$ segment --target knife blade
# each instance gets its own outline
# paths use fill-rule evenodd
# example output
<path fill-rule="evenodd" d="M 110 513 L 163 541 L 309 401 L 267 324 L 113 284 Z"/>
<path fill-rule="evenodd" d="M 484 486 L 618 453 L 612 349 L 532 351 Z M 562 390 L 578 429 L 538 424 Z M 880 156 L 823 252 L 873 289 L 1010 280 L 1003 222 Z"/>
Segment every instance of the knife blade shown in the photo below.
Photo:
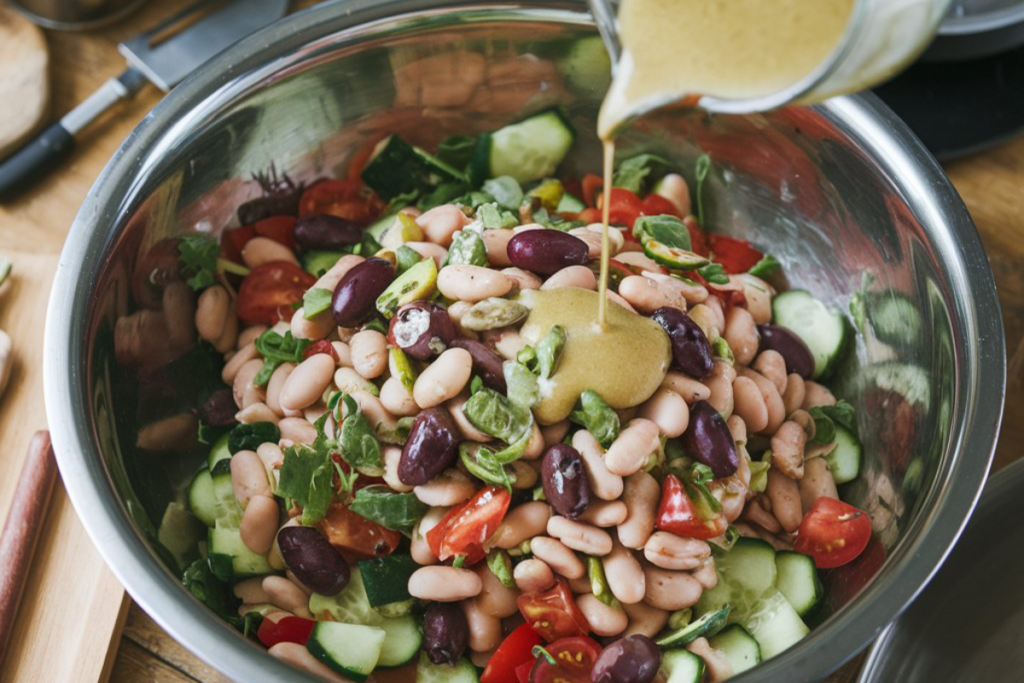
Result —
<path fill-rule="evenodd" d="M 117 47 L 129 65 L 126 71 L 108 81 L 98 90 L 67 114 L 0 164 L 0 202 L 12 198 L 28 187 L 70 154 L 75 145 L 75 135 L 120 101 L 130 99 L 148 82 L 166 92 L 211 58 L 242 38 L 284 16 L 288 9 L 289 0 L 200 0 Z"/>

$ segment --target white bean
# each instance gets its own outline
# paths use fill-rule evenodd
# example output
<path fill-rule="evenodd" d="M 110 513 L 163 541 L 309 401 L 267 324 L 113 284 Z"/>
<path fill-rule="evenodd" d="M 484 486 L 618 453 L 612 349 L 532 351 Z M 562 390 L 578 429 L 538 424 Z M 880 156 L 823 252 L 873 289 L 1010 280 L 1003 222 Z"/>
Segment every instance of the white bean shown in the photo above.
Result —
<path fill-rule="evenodd" d="M 283 261 L 298 265 L 298 261 L 293 251 L 280 243 L 265 237 L 256 236 L 247 241 L 242 250 L 242 260 L 248 268 L 253 269 L 270 262 Z"/>
<path fill-rule="evenodd" d="M 458 395 L 468 383 L 472 370 L 472 356 L 467 350 L 459 348 L 449 348 L 421 373 L 414 386 L 413 395 L 416 404 L 423 408 L 429 408 L 440 404 Z"/>
<path fill-rule="evenodd" d="M 678 394 L 690 405 L 698 401 L 708 400 L 711 393 L 709 388 L 698 380 L 689 377 L 681 373 L 669 371 L 662 383 L 661 388 L 667 389 Z"/>
<path fill-rule="evenodd" d="M 622 477 L 611 473 L 605 464 L 604 458 L 605 454 L 598 441 L 587 430 L 579 430 L 573 436 L 573 445 L 583 458 L 592 492 L 600 499 L 611 501 L 619 498 L 623 491 L 623 482 Z"/>
<path fill-rule="evenodd" d="M 608 606 L 590 593 L 576 596 L 576 603 L 591 629 L 596 635 L 608 637 L 617 635 L 623 632 L 628 626 L 628 617 L 623 609 L 619 606 Z"/>
<path fill-rule="evenodd" d="M 335 370 L 335 360 L 328 354 L 316 354 L 306 359 L 296 367 L 286 379 L 280 393 L 279 399 L 282 410 L 301 410 L 316 403 L 330 384 Z"/>
<path fill-rule="evenodd" d="M 618 525 L 617 531 L 620 542 L 627 548 L 640 549 L 646 544 L 654 529 L 656 511 L 660 498 L 660 487 L 656 479 L 646 472 L 639 472 L 626 479 L 623 500 L 629 513 L 625 521 Z"/>
<path fill-rule="evenodd" d="M 255 495 L 250 500 L 243 514 L 240 524 L 239 531 L 241 539 L 249 550 L 259 555 L 264 555 L 268 553 L 273 545 L 278 528 L 279 510 L 277 502 L 272 496 L 260 495 Z"/>
<path fill-rule="evenodd" d="M 666 625 L 670 615 L 668 611 L 653 607 L 643 602 L 631 604 L 623 603 L 623 608 L 629 617 L 629 626 L 623 634 L 624 637 L 637 634 L 644 635 L 653 639 Z"/>
<path fill-rule="evenodd" d="M 768 470 L 767 484 L 765 492 L 771 502 L 773 514 L 785 531 L 791 533 L 798 529 L 803 516 L 799 487 L 795 481 L 773 467 Z"/>
<path fill-rule="evenodd" d="M 711 553 L 710 546 L 702 540 L 678 536 L 669 532 L 659 531 L 652 534 L 644 547 L 644 554 L 647 560 L 660 568 L 672 570 L 689 570 L 696 569 Z"/>
<path fill-rule="evenodd" d="M 650 455 L 660 448 L 659 427 L 656 423 L 648 419 L 639 418 L 631 421 L 610 446 L 604 457 L 604 463 L 610 473 L 620 476 L 629 476 L 642 469 L 647 463 Z"/>
<path fill-rule="evenodd" d="M 232 457 L 230 463 L 230 469 L 234 494 L 240 505 L 245 509 L 252 497 L 259 495 L 272 496 L 266 470 L 262 462 L 254 451 L 248 450 L 243 450 L 235 453 Z"/>
<path fill-rule="evenodd" d="M 344 677 L 315 658 L 304 645 L 291 642 L 281 642 L 272 646 L 268 651 L 270 655 L 294 667 L 299 670 L 313 675 L 331 683 L 354 683 L 351 679 Z"/>
<path fill-rule="evenodd" d="M 394 490 L 401 493 L 413 491 L 413 487 L 402 483 L 397 472 L 402 452 L 401 448 L 393 446 L 387 446 L 383 448 L 382 456 L 384 463 L 384 473 L 383 477 L 387 485 Z"/>
<path fill-rule="evenodd" d="M 642 601 L 646 591 L 646 578 L 641 565 L 632 551 L 626 548 L 619 543 L 615 543 L 611 552 L 603 558 L 602 562 L 608 584 L 613 595 L 621 602 L 627 604 L 637 603 Z"/>
<path fill-rule="evenodd" d="M 268 576 L 263 579 L 262 587 L 270 599 L 271 604 L 299 616 L 310 619 L 312 616 L 308 608 L 308 597 L 299 587 L 286 578 L 278 576 Z"/>
<path fill-rule="evenodd" d="M 422 565 L 431 565 L 437 563 L 438 559 L 431 550 L 426 540 L 426 534 L 437 525 L 447 512 L 449 508 L 431 508 L 415 527 L 411 538 L 410 553 L 415 562 Z"/>
<path fill-rule="evenodd" d="M 547 291 L 560 288 L 571 287 L 592 290 L 597 289 L 597 282 L 595 274 L 589 267 L 580 265 L 574 265 L 561 269 L 549 277 L 539 288 L 543 291 Z"/>
<path fill-rule="evenodd" d="M 555 572 L 569 579 L 579 579 L 585 575 L 586 569 L 582 562 L 571 549 L 558 540 L 544 536 L 537 536 L 530 541 L 530 547 L 533 555 L 544 562 Z"/>
<path fill-rule="evenodd" d="M 527 593 L 540 592 L 548 589 L 554 584 L 555 578 L 551 569 L 544 561 L 534 558 L 524 560 L 514 567 L 513 576 L 517 586 L 522 592 Z"/>
<path fill-rule="evenodd" d="M 628 510 L 624 502 L 618 500 L 614 501 L 592 500 L 585 511 L 578 517 L 580 521 L 602 528 L 606 528 L 616 526 L 624 522 L 628 515 Z"/>
<path fill-rule="evenodd" d="M 469 223 L 469 219 L 458 206 L 449 204 L 433 208 L 416 218 L 416 223 L 422 228 L 430 242 L 447 247 L 451 244 L 453 235 Z"/>
<path fill-rule="evenodd" d="M 420 411 L 420 407 L 416 404 L 411 394 L 397 377 L 393 376 L 387 379 L 380 390 L 380 401 L 389 412 L 397 417 L 415 416 Z"/>
<path fill-rule="evenodd" d="M 482 237 L 486 250 L 487 258 L 488 262 L 491 267 L 502 267 L 511 266 L 511 262 L 508 256 L 507 251 L 508 244 L 515 233 L 510 229 L 485 229 L 482 233 Z"/>
<path fill-rule="evenodd" d="M 199 298 L 195 315 L 195 325 L 200 337 L 205 340 L 212 343 L 219 340 L 224 331 L 227 322 L 230 305 L 230 297 L 227 291 L 221 285 L 214 285 L 204 290 Z"/>
<path fill-rule="evenodd" d="M 421 599 L 442 602 L 454 602 L 478 596 L 482 589 L 480 577 L 471 570 L 444 566 L 435 565 L 422 567 L 414 572 L 409 578 L 408 589 L 411 596 Z"/>
<path fill-rule="evenodd" d="M 440 269 L 448 254 L 448 250 L 444 247 L 430 242 L 408 242 L 404 245 L 415 251 L 423 258 L 433 258 L 438 269 Z"/>
<path fill-rule="evenodd" d="M 641 405 L 638 416 L 651 421 L 657 425 L 661 435 L 671 439 L 681 436 L 687 429 L 689 417 L 689 409 L 685 400 L 678 393 L 661 386 L 650 399 Z"/>
<path fill-rule="evenodd" d="M 618 293 L 638 311 L 648 316 L 658 309 L 666 306 L 686 310 L 686 302 L 681 293 L 650 278 L 634 275 L 623 279 L 619 285 Z"/>
<path fill-rule="evenodd" d="M 500 272 L 508 277 L 514 282 L 514 286 L 520 290 L 539 290 L 543 282 L 539 277 L 532 273 L 515 267 L 509 267 L 501 270 Z"/>
<path fill-rule="evenodd" d="M 703 590 L 702 585 L 688 573 L 670 571 L 648 566 L 645 570 L 646 584 L 646 589 L 644 601 L 651 606 L 671 611 L 675 611 L 693 606 L 699 599 Z"/>
<path fill-rule="evenodd" d="M 543 533 L 551 516 L 551 507 L 544 501 L 531 501 L 515 507 L 507 514 L 492 538 L 491 542 L 495 547 L 505 549 L 515 548 L 525 541 Z"/>
<path fill-rule="evenodd" d="M 388 367 L 388 361 L 387 340 L 383 334 L 375 330 L 363 330 L 354 335 L 349 343 L 353 367 L 364 379 L 373 379 L 381 376 Z"/>
<path fill-rule="evenodd" d="M 608 554 L 612 548 L 612 539 L 608 533 L 598 528 L 559 516 L 553 516 L 548 520 L 547 533 L 560 541 L 568 547 L 591 556 L 601 557 Z"/>
<path fill-rule="evenodd" d="M 474 569 L 480 578 L 482 587 L 480 595 L 475 599 L 478 608 L 487 615 L 501 619 L 509 617 L 518 612 L 517 600 L 519 592 L 513 588 L 506 588 L 485 563 L 480 563 Z"/>
<path fill-rule="evenodd" d="M 464 264 L 448 265 L 439 271 L 436 285 L 443 295 L 450 299 L 475 303 L 491 297 L 501 297 L 508 293 L 513 285 L 513 281 L 508 277 L 497 271 L 484 267 Z"/>
<path fill-rule="evenodd" d="M 456 469 L 451 469 L 443 472 L 425 484 L 414 487 L 413 492 L 418 500 L 433 507 L 458 505 L 471 497 L 476 492 L 476 487 L 469 477 Z"/>

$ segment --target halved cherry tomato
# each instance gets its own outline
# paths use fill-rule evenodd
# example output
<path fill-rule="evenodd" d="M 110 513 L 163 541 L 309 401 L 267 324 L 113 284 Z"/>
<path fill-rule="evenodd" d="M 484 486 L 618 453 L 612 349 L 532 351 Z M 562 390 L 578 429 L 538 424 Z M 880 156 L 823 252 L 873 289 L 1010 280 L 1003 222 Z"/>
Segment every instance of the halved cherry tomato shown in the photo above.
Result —
<path fill-rule="evenodd" d="M 553 587 L 544 592 L 523 594 L 518 597 L 517 602 L 520 611 L 526 622 L 546 641 L 553 642 L 562 638 L 586 635 L 589 631 L 589 624 L 577 606 L 566 580 L 560 578 Z"/>
<path fill-rule="evenodd" d="M 255 236 L 255 229 L 253 225 L 248 225 L 237 228 L 223 231 L 221 238 L 221 243 L 222 257 L 229 261 L 236 263 L 242 263 L 241 251 L 244 246 L 251 238 Z"/>
<path fill-rule="evenodd" d="M 725 533 L 728 527 L 728 523 L 723 514 L 718 514 L 709 520 L 702 519 L 697 510 L 696 506 L 687 493 L 680 479 L 676 476 L 670 474 L 664 479 L 661 499 L 656 518 L 656 528 L 680 536 L 701 539 L 710 539 Z"/>
<path fill-rule="evenodd" d="M 305 359 L 317 354 L 326 354 L 331 356 L 336 362 L 339 360 L 337 354 L 331 341 L 325 339 L 312 343 L 303 353 L 303 358 Z"/>
<path fill-rule="evenodd" d="M 714 261 L 720 264 L 728 274 L 738 274 L 747 272 L 765 255 L 749 245 L 748 241 L 722 235 L 712 234 L 709 238 L 710 246 Z"/>
<path fill-rule="evenodd" d="M 687 227 L 690 234 L 691 244 L 691 251 L 705 257 L 709 256 L 709 250 L 707 244 L 707 239 L 696 217 L 691 215 L 683 218 L 683 222 Z"/>
<path fill-rule="evenodd" d="M 817 568 L 832 568 L 844 565 L 852 561 L 864 551 L 871 537 L 871 524 L 867 513 L 841 501 L 826 497 L 820 497 L 813 504 L 800 525 L 793 550 L 813 556 Z"/>
<path fill-rule="evenodd" d="M 603 219 L 601 211 L 595 208 L 587 208 L 575 215 L 575 219 L 582 221 L 588 224 L 595 223 L 601 223 Z"/>
<path fill-rule="evenodd" d="M 242 281 L 237 300 L 237 314 L 246 325 L 273 325 L 283 319 L 290 319 L 292 312 L 292 305 L 302 301 L 305 291 L 316 282 L 316 278 L 296 265 L 286 261 L 274 261 L 257 267 Z"/>
<path fill-rule="evenodd" d="M 612 187 L 610 195 L 610 202 L 609 223 L 613 225 L 625 226 L 627 229 L 631 230 L 635 221 L 641 214 L 641 201 L 636 194 L 626 189 Z M 599 199 L 597 208 L 602 209 L 606 194 L 602 194 Z"/>
<path fill-rule="evenodd" d="M 584 176 L 581 182 L 582 193 L 585 204 L 589 207 L 596 207 L 598 194 L 603 186 L 603 179 L 598 175 L 590 173 Z"/>
<path fill-rule="evenodd" d="M 657 194 L 651 193 L 644 198 L 641 203 L 641 213 L 648 216 L 659 215 L 672 215 L 682 219 L 683 217 L 671 201 Z"/>
<path fill-rule="evenodd" d="M 530 683 L 530 675 L 535 661 L 532 659 L 529 661 L 524 662 L 515 668 L 515 672 L 518 683 Z"/>
<path fill-rule="evenodd" d="M 553 665 L 543 656 L 537 658 L 530 675 L 530 683 L 590 683 L 593 668 L 602 650 L 601 646 L 589 637 L 568 637 L 551 643 L 546 649 L 557 663 Z"/>
<path fill-rule="evenodd" d="M 401 533 L 384 528 L 349 510 L 342 503 L 332 503 L 329 508 L 327 514 L 317 525 L 333 546 L 343 553 L 349 553 L 369 558 L 386 556 L 393 552 L 402 538 Z"/>
<path fill-rule="evenodd" d="M 460 555 L 465 556 L 465 565 L 471 565 L 485 558 L 486 553 L 483 547 L 500 525 L 511 502 L 511 497 L 508 491 L 502 488 L 491 486 L 483 489 L 467 501 L 449 511 L 434 528 L 427 533 L 426 539 L 431 550 L 441 561 Z"/>
<path fill-rule="evenodd" d="M 257 638 L 268 648 L 283 642 L 296 643 L 302 645 L 306 644 L 316 624 L 315 620 L 292 616 L 285 616 L 275 622 L 268 618 L 263 619 L 257 631 Z"/>
<path fill-rule="evenodd" d="M 301 217 L 316 214 L 326 214 L 348 219 L 361 225 L 366 225 L 373 221 L 383 209 L 384 205 L 374 192 L 359 180 L 325 180 L 316 183 L 301 196 L 299 207 Z"/>
<path fill-rule="evenodd" d="M 480 683 L 517 683 L 516 672 L 518 667 L 525 663 L 532 667 L 533 661 L 532 648 L 542 643 L 540 636 L 527 624 L 521 624 L 505 638 L 491 657 L 484 671 L 480 677 Z"/>
<path fill-rule="evenodd" d="M 257 222 L 252 226 L 256 235 L 268 238 L 273 240 L 292 250 L 295 250 L 294 231 L 297 222 L 297 218 L 290 216 L 273 216 Z"/>

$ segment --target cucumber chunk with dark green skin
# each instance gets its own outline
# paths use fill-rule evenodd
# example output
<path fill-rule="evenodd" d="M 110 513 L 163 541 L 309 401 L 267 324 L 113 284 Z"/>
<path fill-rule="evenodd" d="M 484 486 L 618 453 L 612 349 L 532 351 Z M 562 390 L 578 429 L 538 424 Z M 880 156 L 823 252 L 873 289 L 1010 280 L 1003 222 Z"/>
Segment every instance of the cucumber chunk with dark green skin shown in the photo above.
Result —
<path fill-rule="evenodd" d="M 710 638 L 709 642 L 712 647 L 724 653 L 732 668 L 733 674 L 737 675 L 755 666 L 762 661 L 761 651 L 756 639 L 742 626 L 737 623 L 729 626 Z"/>
<path fill-rule="evenodd" d="M 406 601 L 411 597 L 408 591 L 408 579 L 420 566 L 408 555 L 391 555 L 389 556 L 361 561 L 357 564 L 370 605 L 374 607 Z"/>
<path fill-rule="evenodd" d="M 659 647 L 666 648 L 684 647 L 700 637 L 709 637 L 715 634 L 726 625 L 731 606 L 727 604 L 718 610 L 706 613 L 696 620 L 686 626 L 671 633 L 655 641 Z"/>
<path fill-rule="evenodd" d="M 362 180 L 385 200 L 389 200 L 399 195 L 413 193 L 426 193 L 443 183 L 454 182 L 467 182 L 464 174 L 432 155 L 407 143 L 396 135 L 390 135 L 379 144 L 361 174 Z"/>
<path fill-rule="evenodd" d="M 492 133 L 480 136 L 470 166 L 471 179 L 478 185 L 488 178 L 510 176 L 520 183 L 525 183 L 551 176 L 568 153 L 575 139 L 575 129 L 556 107 L 542 111 Z"/>

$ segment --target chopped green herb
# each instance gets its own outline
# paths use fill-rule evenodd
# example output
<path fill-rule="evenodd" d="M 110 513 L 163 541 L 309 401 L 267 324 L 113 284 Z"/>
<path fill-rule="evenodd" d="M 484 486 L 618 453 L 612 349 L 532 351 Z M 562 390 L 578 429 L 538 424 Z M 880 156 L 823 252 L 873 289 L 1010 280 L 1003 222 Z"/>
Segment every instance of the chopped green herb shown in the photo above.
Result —
<path fill-rule="evenodd" d="M 383 485 L 376 485 L 363 488 L 356 492 L 355 497 L 349 505 L 349 509 L 363 517 L 386 528 L 408 534 L 428 510 L 429 506 L 422 502 L 412 493 L 398 493 Z"/>
<path fill-rule="evenodd" d="M 330 308 L 333 296 L 333 292 L 327 289 L 314 287 L 307 290 L 303 297 L 304 318 L 310 320 L 320 313 Z"/>
<path fill-rule="evenodd" d="M 500 177 L 489 179 L 484 182 L 481 189 L 486 193 L 492 196 L 499 206 L 513 211 L 517 210 L 523 201 L 524 195 L 522 189 L 519 184 L 515 179 L 508 176 L 500 176 Z"/>
<path fill-rule="evenodd" d="M 518 442 L 524 435 L 528 438 L 532 425 L 532 416 L 530 410 L 514 404 L 506 397 L 488 388 L 482 388 L 468 399 L 463 407 L 463 411 L 469 421 L 478 429 L 509 444 Z"/>
<path fill-rule="evenodd" d="M 613 178 L 613 187 L 626 189 L 636 194 L 642 194 L 651 183 L 667 173 L 670 162 L 659 156 L 645 153 L 624 160 L 618 165 Z"/>
<path fill-rule="evenodd" d="M 729 276 L 725 272 L 722 266 L 716 263 L 710 263 L 700 268 L 696 271 L 709 283 L 723 285 L 729 284 L 730 280 Z"/>
<path fill-rule="evenodd" d="M 280 438 L 280 431 L 275 423 L 267 422 L 257 422 L 248 424 L 240 424 L 233 427 L 228 437 L 228 449 L 232 455 L 242 450 L 256 450 L 262 443 L 277 443 Z"/>
<path fill-rule="evenodd" d="M 771 466 L 772 456 L 772 450 L 768 449 L 761 455 L 761 460 L 757 461 L 752 460 L 749 464 L 750 474 L 750 490 L 756 493 L 762 493 L 765 491 L 767 482 L 767 473 Z"/>
<path fill-rule="evenodd" d="M 487 203 L 478 207 L 477 212 L 477 217 L 486 229 L 506 229 L 515 227 L 519 222 L 518 217 L 510 212 L 499 208 L 497 204 L 493 203 Z"/>
<path fill-rule="evenodd" d="M 188 235 L 181 238 L 178 243 L 178 247 L 183 274 L 187 276 L 186 282 L 193 290 L 200 291 L 216 283 L 215 277 L 218 264 L 218 259 L 221 249 L 216 239 L 207 235 Z"/>
<path fill-rule="evenodd" d="M 276 493 L 302 506 L 303 510 L 301 521 L 303 525 L 312 525 L 324 517 L 334 497 L 333 482 L 334 467 L 331 455 L 338 450 L 338 442 L 332 439 L 328 439 L 324 432 L 324 424 L 329 415 L 325 414 L 315 424 L 317 436 L 312 445 L 296 444 L 284 450 L 284 460 L 279 472 L 280 477 Z"/>
<path fill-rule="evenodd" d="M 642 216 L 635 221 L 633 228 L 633 234 L 642 244 L 652 241 L 657 242 L 667 247 L 689 251 L 691 247 L 690 233 L 684 222 L 675 216 L 669 215 L 654 215 L 652 216 Z"/>
<path fill-rule="evenodd" d="M 221 579 L 214 573 L 209 560 L 197 559 L 184 572 L 182 580 L 185 588 L 195 597 L 222 618 L 238 628 L 242 626 L 242 621 L 237 612 L 238 606 L 242 603 L 233 594 L 227 581 Z"/>
<path fill-rule="evenodd" d="M 507 471 L 502 463 L 498 459 L 493 451 L 481 444 L 468 442 L 463 442 L 459 448 L 460 458 L 469 473 L 473 476 L 490 485 L 501 486 L 510 491 L 515 481 L 515 475 Z"/>
<path fill-rule="evenodd" d="M 507 398 L 514 406 L 518 406 L 528 410 L 539 401 L 539 390 L 537 378 L 525 365 L 515 361 L 504 361 L 503 366 L 503 372 L 507 387 Z"/>
<path fill-rule="evenodd" d="M 369 475 L 378 476 L 383 473 L 383 463 L 380 446 L 374 427 L 360 409 L 355 399 L 347 395 L 343 399 L 347 415 L 341 424 L 341 429 L 339 442 L 342 450 L 342 458 L 354 468 Z"/>
<path fill-rule="evenodd" d="M 750 274 L 760 278 L 770 277 L 781 269 L 781 264 L 771 254 L 766 254 L 747 272 Z"/>
<path fill-rule="evenodd" d="M 304 351 L 310 346 L 311 341 L 295 339 L 290 332 L 286 332 L 283 336 L 271 329 L 261 334 L 254 342 L 258 353 L 264 358 L 264 364 L 253 380 L 254 386 L 266 386 L 272 374 L 282 363 L 287 362 L 302 363 Z"/>
<path fill-rule="evenodd" d="M 580 425 L 594 436 L 597 441 L 607 448 L 617 437 L 620 431 L 620 421 L 618 415 L 601 397 L 598 393 L 591 390 L 587 390 L 582 393 L 578 402 L 570 415 L 570 421 Z"/>
<path fill-rule="evenodd" d="M 819 406 L 812 408 L 808 411 L 815 422 L 815 436 L 812 443 L 823 444 L 833 443 L 836 437 L 835 422 L 856 434 L 857 433 L 855 409 L 852 405 L 841 399 L 833 406 Z"/>

